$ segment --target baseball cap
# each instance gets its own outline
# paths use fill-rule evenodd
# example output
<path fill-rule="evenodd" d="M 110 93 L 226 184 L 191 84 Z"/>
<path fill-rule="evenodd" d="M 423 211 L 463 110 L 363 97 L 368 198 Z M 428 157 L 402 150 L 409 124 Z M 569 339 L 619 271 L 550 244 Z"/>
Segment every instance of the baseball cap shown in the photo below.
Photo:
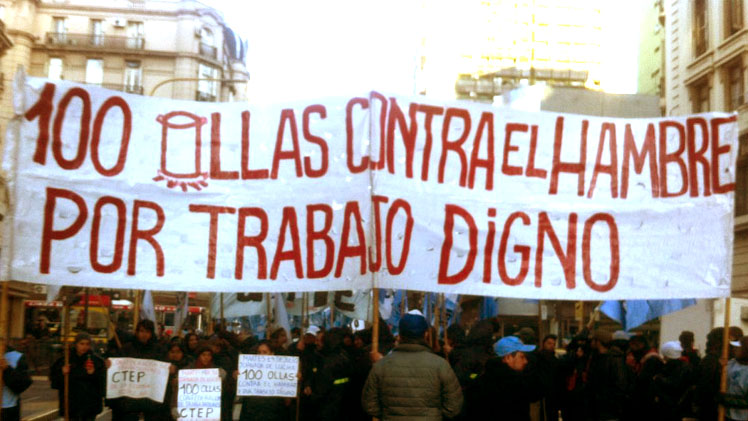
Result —
<path fill-rule="evenodd" d="M 428 328 L 428 324 L 426 320 L 423 316 L 417 314 L 407 313 L 401 319 L 399 323 L 399 331 L 402 336 L 413 338 L 418 338 L 424 335 Z"/>
<path fill-rule="evenodd" d="M 311 325 L 306 329 L 306 333 L 316 335 L 320 332 L 320 328 L 315 325 Z"/>
<path fill-rule="evenodd" d="M 518 351 L 525 352 L 530 352 L 536 349 L 536 345 L 524 345 L 518 337 L 514 336 L 508 336 L 501 339 L 494 345 L 494 349 L 496 353 L 499 357 L 503 357 L 510 354 Z"/>
<path fill-rule="evenodd" d="M 665 343 L 660 347 L 660 351 L 662 355 L 666 358 L 671 359 L 677 359 L 681 357 L 683 349 L 678 341 L 670 341 Z"/>

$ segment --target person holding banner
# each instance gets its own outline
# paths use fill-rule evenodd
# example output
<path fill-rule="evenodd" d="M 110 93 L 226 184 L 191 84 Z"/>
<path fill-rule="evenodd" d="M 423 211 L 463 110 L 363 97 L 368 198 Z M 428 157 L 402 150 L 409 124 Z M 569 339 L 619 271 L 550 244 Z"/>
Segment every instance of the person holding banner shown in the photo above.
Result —
<path fill-rule="evenodd" d="M 368 414 L 384 421 L 396 419 L 442 420 L 443 417 L 453 418 L 460 413 L 463 403 L 463 396 L 459 382 L 452 369 L 446 360 L 434 354 L 427 344 L 426 335 L 428 324 L 422 315 L 408 313 L 399 321 L 400 343 L 390 353 L 374 364 L 365 384 L 361 399 L 364 408 Z"/>
<path fill-rule="evenodd" d="M 91 351 L 91 338 L 88 333 L 82 332 L 75 337 L 74 344 L 74 351 L 70 356 L 69 365 L 65 365 L 65 357 L 59 358 L 50 369 L 51 388 L 59 390 L 59 412 L 61 416 L 65 416 L 64 375 L 69 374 L 69 418 L 73 421 L 93 421 L 103 409 L 103 401 L 106 384 L 106 369 L 103 360 Z"/>
<path fill-rule="evenodd" d="M 164 400 L 164 404 L 168 406 L 170 413 L 173 413 L 173 409 L 177 409 L 178 385 L 178 374 L 179 370 L 186 368 L 191 364 L 193 364 L 193 359 L 186 355 L 184 348 L 180 342 L 170 344 L 167 353 L 167 361 L 177 368 L 173 373 L 170 373 Z M 173 416 L 172 418 L 177 418 Z"/>
<path fill-rule="evenodd" d="M 145 398 L 138 398 L 121 397 L 107 401 L 108 405 L 112 410 L 112 421 L 137 421 L 142 413 L 146 421 L 158 421 L 166 419 L 164 404 Z M 144 319 L 137 323 L 134 340 L 123 345 L 116 357 L 143 359 L 163 361 L 165 353 L 159 344 L 155 335 L 155 326 L 152 320 Z M 107 359 L 106 363 L 108 368 L 111 363 Z M 172 366 L 171 371 L 176 371 L 176 367 Z"/>
<path fill-rule="evenodd" d="M 242 398 L 241 411 L 239 421 L 284 421 L 288 419 L 288 410 L 283 398 L 275 397 L 250 396 Z M 272 342 L 268 340 L 262 340 L 251 353 L 261 355 L 275 355 L 272 349 Z"/>

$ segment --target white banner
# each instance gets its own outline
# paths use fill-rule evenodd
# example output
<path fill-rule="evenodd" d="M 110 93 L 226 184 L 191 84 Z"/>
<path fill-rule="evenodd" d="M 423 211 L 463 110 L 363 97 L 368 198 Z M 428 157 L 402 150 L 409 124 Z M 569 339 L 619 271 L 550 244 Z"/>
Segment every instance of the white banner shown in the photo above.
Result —
<path fill-rule="evenodd" d="M 278 104 L 221 104 L 184 102 L 130 95 L 89 86 L 31 78 L 21 82 L 3 160 L 12 204 L 4 222 L 4 278 L 42 283 L 164 290 L 247 292 L 363 290 L 373 287 L 526 298 L 582 300 L 698 298 L 727 296 L 730 287 L 733 232 L 733 202 L 738 131 L 735 114 L 716 113 L 653 119 L 624 119 L 512 110 L 465 102 L 441 102 L 422 97 L 385 96 L 379 93 Z"/>
<path fill-rule="evenodd" d="M 299 365 L 299 358 L 290 356 L 253 355 L 241 354 L 239 358 L 239 372 L 237 382 L 237 396 L 263 396 L 296 397 L 297 392 Z"/>
<path fill-rule="evenodd" d="M 121 397 L 140 398 L 149 398 L 159 403 L 163 401 L 169 374 L 169 363 L 153 360 L 129 358 L 110 358 L 111 365 L 107 370 L 107 382 L 106 399 L 112 399 Z"/>
<path fill-rule="evenodd" d="M 185 369 L 179 371 L 177 409 L 179 420 L 220 421 L 222 383 L 217 369 Z"/>

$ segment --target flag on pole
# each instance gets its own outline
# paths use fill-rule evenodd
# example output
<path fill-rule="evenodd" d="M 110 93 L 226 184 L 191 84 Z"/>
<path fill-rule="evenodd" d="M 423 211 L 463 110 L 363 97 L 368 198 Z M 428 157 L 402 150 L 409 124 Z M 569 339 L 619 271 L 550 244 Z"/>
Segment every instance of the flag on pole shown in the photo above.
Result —
<path fill-rule="evenodd" d="M 143 295 L 141 308 L 140 315 L 140 320 L 148 319 L 155 322 L 156 318 L 154 304 L 152 295 L 151 290 L 146 290 Z"/>
<path fill-rule="evenodd" d="M 651 320 L 680 310 L 696 304 L 696 300 L 692 299 L 674 299 L 670 300 L 638 300 L 616 301 L 605 301 L 601 306 L 599 310 L 612 319 L 618 321 L 626 331 L 633 329 Z"/>
<path fill-rule="evenodd" d="M 57 300 L 61 290 L 62 289 L 62 285 L 58 285 L 50 284 L 52 285 L 47 285 L 47 289 L 46 300 L 47 304 Z"/>
<path fill-rule="evenodd" d="M 188 302 L 189 298 L 187 292 L 180 292 L 176 294 L 176 307 L 174 321 L 175 334 L 179 336 L 189 311 Z"/>
<path fill-rule="evenodd" d="M 288 341 L 287 343 L 291 343 L 290 329 L 290 325 L 288 316 L 285 305 L 285 301 L 282 293 L 275 293 L 273 302 L 275 309 L 275 326 L 284 328 Z"/>

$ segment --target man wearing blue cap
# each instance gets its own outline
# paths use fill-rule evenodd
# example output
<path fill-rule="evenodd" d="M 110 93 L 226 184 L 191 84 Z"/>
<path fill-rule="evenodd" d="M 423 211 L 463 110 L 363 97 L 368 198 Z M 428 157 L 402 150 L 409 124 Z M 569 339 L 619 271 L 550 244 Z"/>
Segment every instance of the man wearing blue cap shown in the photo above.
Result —
<path fill-rule="evenodd" d="M 373 367 L 364 386 L 362 397 L 362 405 L 368 414 L 383 421 L 408 419 L 429 420 L 441 420 L 445 417 L 452 418 L 459 414 L 463 403 L 463 397 L 459 382 L 447 361 L 436 355 L 427 345 L 425 336 L 429 325 L 421 314 L 408 313 L 399 322 L 400 344 L 389 354 L 377 362 Z"/>
<path fill-rule="evenodd" d="M 488 360 L 486 364 L 485 373 L 478 378 L 475 386 L 471 388 L 468 394 L 466 403 L 467 419 L 495 419 L 499 413 L 502 419 L 520 421 L 530 420 L 530 403 L 540 398 L 541 390 L 538 383 L 524 372 L 528 362 L 525 353 L 535 350 L 535 345 L 525 345 L 517 336 L 507 336 L 498 341 L 494 346 L 497 357 Z"/>

